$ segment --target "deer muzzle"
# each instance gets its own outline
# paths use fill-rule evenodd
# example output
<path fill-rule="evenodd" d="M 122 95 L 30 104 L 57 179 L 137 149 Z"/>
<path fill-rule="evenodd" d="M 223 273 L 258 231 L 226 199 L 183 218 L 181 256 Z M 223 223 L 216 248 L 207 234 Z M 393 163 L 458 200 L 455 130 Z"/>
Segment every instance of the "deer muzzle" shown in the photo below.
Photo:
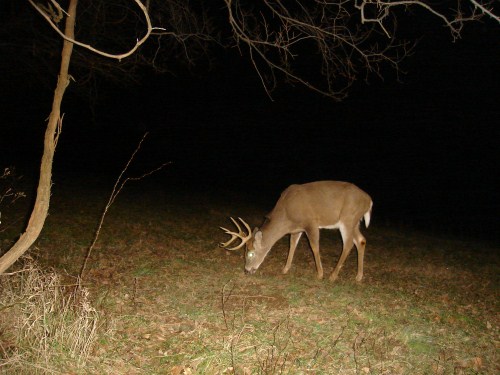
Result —
<path fill-rule="evenodd" d="M 255 267 L 251 267 L 249 268 L 245 267 L 245 273 L 248 274 L 254 274 L 256 272 L 257 268 Z"/>

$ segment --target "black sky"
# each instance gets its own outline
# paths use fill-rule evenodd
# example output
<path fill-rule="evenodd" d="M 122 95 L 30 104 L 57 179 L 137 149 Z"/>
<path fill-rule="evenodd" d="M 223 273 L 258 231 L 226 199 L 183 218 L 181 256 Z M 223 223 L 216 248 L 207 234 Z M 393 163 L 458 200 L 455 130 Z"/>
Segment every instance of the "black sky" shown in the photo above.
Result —
<path fill-rule="evenodd" d="M 69 92 L 64 102 L 65 122 L 55 161 L 54 180 L 103 176 L 115 177 L 144 132 L 151 131 L 138 162 L 138 169 L 151 167 L 166 161 L 174 162 L 159 180 L 166 185 L 203 190 L 222 195 L 228 191 L 241 192 L 241 200 L 256 199 L 271 204 L 288 184 L 326 179 L 352 181 L 371 194 L 374 200 L 374 221 L 407 225 L 462 235 L 497 239 L 499 171 L 498 165 L 500 57 L 499 28 L 478 25 L 465 32 L 462 40 L 453 43 L 445 30 L 438 36 L 427 35 L 418 45 L 415 53 L 402 67 L 407 72 L 398 83 L 393 72 L 383 82 L 373 77 L 368 84 L 359 81 L 344 102 L 336 103 L 300 87 L 281 85 L 269 100 L 249 62 L 236 54 L 223 56 L 213 71 L 200 77 L 147 75 L 138 86 L 126 90 L 103 84 L 99 92 L 100 101 L 92 114 L 87 103 Z M 2 92 L 3 129 L 0 139 L 1 166 L 16 165 L 24 174 L 35 173 L 41 150 L 44 121 L 50 110 L 50 96 L 35 84 L 21 84 L 17 90 L 5 71 L 0 80 L 1 85 L 10 89 Z"/>

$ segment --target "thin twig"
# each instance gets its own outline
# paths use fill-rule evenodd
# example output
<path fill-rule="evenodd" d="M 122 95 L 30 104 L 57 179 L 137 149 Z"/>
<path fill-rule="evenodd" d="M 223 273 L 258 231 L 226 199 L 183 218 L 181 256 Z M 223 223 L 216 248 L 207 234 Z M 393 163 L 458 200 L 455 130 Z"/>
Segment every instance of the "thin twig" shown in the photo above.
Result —
<path fill-rule="evenodd" d="M 491 6 L 492 3 L 487 4 L 492 8 L 488 9 L 486 6 L 488 5 L 484 5 L 475 0 L 470 0 L 471 3 L 476 7 L 480 9 L 483 13 L 487 14 L 487 15 L 500 23 L 500 16 L 493 13 L 493 9 Z"/>
<path fill-rule="evenodd" d="M 123 175 L 128 169 L 141 147 L 143 142 L 149 133 L 147 131 L 143 136 L 138 145 L 119 175 L 112 190 L 111 194 L 102 214 L 93 240 L 88 249 L 78 277 L 79 281 L 79 285 L 81 285 L 88 260 L 89 259 L 98 239 L 106 216 L 109 209 L 124 186 L 129 181 L 135 181 L 140 180 L 160 170 L 172 162 L 167 162 L 152 170 L 138 177 L 128 177 L 122 181 Z"/>
<path fill-rule="evenodd" d="M 231 283 L 232 280 L 230 280 L 223 286 L 222 291 L 221 301 L 222 303 L 222 309 L 223 317 L 226 329 L 229 329 L 227 321 L 227 318 L 225 309 L 225 305 L 229 298 L 231 297 L 234 286 L 230 289 L 229 293 L 226 298 L 225 295 L 225 289 L 228 284 Z"/>

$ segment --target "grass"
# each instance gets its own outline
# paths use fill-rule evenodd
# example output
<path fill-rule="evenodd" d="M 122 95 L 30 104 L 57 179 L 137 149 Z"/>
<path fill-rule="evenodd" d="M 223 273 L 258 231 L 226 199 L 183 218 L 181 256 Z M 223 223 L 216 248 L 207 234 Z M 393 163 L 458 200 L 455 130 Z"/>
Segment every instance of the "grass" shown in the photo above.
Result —
<path fill-rule="evenodd" d="M 227 216 L 241 216 L 256 226 L 270 207 L 244 206 L 244 202 L 222 203 L 223 197 L 189 193 L 182 194 L 153 189 L 145 193 L 132 186 L 124 190 L 110 210 L 88 267 L 84 282 L 89 293 L 89 305 L 100 319 L 87 352 L 69 353 L 59 338 L 50 349 L 58 359 L 53 361 L 26 354 L 36 352 L 36 340 L 24 341 L 22 327 L 11 325 L 10 331 L 0 330 L 0 372 L 15 373 L 24 362 L 25 372 L 36 367 L 39 373 L 152 374 L 495 374 L 500 371 L 498 359 L 499 334 L 498 305 L 498 249 L 489 244 L 434 237 L 421 233 L 377 227 L 376 215 L 369 230 L 363 230 L 368 241 L 363 284 L 355 283 L 356 264 L 355 253 L 350 256 L 336 283 L 316 279 L 313 257 L 305 241 L 300 242 L 292 268 L 287 276 L 280 273 L 287 256 L 287 239 L 279 241 L 256 274 L 248 277 L 243 272 L 242 253 L 222 251 L 216 244 L 225 238 L 218 227 L 228 225 Z M 43 269 L 53 265 L 60 281 L 77 274 L 97 221 L 107 193 L 88 195 L 74 186 L 59 186 L 58 194 L 54 194 L 51 212 L 41 238 L 31 252 Z M 341 250 L 340 238 L 333 231 L 324 231 L 321 240 L 323 264 L 327 275 L 332 271 Z M 1 289 L 0 296 L 2 315 L 15 313 Z M 1 277 L 16 285 L 20 273 Z M 30 297 L 13 288 L 20 301 Z M 30 359 L 14 366 L 16 356 Z M 69 317 L 63 319 L 68 331 L 73 323 Z"/>

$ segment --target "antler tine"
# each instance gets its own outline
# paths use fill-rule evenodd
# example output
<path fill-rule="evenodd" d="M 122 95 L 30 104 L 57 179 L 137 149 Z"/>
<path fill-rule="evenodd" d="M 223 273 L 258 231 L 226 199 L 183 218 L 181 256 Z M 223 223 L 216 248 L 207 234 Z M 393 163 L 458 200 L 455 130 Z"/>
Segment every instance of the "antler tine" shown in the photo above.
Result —
<path fill-rule="evenodd" d="M 238 218 L 244 225 L 248 232 L 249 239 L 251 237 L 252 231 L 249 225 L 240 217 L 238 217 Z"/>
<path fill-rule="evenodd" d="M 238 236 L 232 232 L 227 229 L 223 227 L 218 227 L 221 229 L 227 234 L 228 234 L 232 237 L 226 242 L 223 242 L 219 243 L 219 247 L 226 248 L 227 250 L 227 246 L 231 244 Z"/>
<path fill-rule="evenodd" d="M 252 232 L 248 224 L 244 220 L 239 217 L 238 218 L 244 225 L 248 232 L 246 235 L 238 223 L 234 218 L 230 217 L 231 221 L 234 223 L 238 230 L 238 233 L 229 230 L 223 227 L 220 227 L 225 233 L 230 235 L 231 237 L 227 242 L 221 243 L 220 242 L 219 246 L 231 251 L 240 249 L 244 245 L 250 240 L 252 236 Z M 237 238 L 241 239 L 242 242 L 238 245 L 234 247 L 230 248 L 227 247 Z"/>

